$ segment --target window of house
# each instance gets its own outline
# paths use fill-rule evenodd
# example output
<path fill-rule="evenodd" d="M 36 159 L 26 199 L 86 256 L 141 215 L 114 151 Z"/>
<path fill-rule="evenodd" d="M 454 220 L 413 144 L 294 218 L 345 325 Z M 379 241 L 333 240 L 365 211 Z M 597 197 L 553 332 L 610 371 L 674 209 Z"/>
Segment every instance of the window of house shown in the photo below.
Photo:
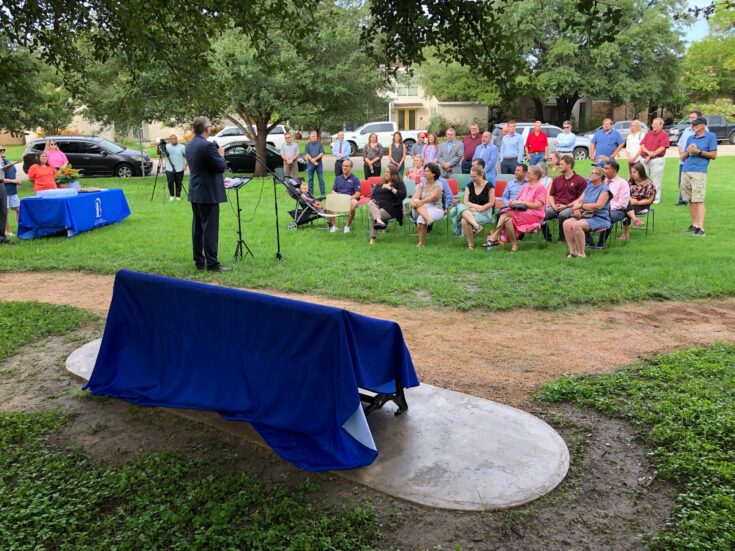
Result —
<path fill-rule="evenodd" d="M 410 77 L 407 75 L 399 75 L 396 86 L 396 95 L 400 97 L 401 96 L 418 96 L 418 78 L 415 74 Z"/>

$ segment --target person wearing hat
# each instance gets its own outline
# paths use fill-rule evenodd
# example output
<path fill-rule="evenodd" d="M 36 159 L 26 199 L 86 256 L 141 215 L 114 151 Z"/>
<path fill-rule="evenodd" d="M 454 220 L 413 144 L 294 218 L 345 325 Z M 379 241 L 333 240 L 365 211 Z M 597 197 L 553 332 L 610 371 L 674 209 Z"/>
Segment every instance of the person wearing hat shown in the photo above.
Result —
<path fill-rule="evenodd" d="M 707 174 L 709 162 L 717 157 L 717 140 L 716 135 L 705 128 L 706 120 L 701 117 L 692 120 L 692 128 L 695 133 L 688 138 L 683 157 L 681 188 L 682 198 L 689 202 L 691 223 L 688 229 L 695 236 L 705 236 L 704 225 L 705 209 L 704 204 Z"/>

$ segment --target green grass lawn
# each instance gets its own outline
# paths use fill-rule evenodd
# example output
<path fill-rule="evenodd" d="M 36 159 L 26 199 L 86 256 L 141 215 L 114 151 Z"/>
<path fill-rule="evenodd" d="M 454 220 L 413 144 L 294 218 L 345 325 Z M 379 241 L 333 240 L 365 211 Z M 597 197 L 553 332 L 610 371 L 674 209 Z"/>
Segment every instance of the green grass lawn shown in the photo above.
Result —
<path fill-rule="evenodd" d="M 678 495 L 669 528 L 657 535 L 651 543 L 654 549 L 690 549 L 735 550 L 735 345 L 720 345 L 709 348 L 689 350 L 656 357 L 613 374 L 564 379 L 547 385 L 540 395 L 541 399 L 552 401 L 570 401 L 595 408 L 608 415 L 622 416 L 636 427 L 638 434 L 651 448 L 658 476 L 677 483 L 684 490 Z"/>
<path fill-rule="evenodd" d="M 80 449 L 61 449 L 48 443 L 51 436 L 66 442 L 61 432 L 74 416 L 58 411 L 19 412 L 1 411 L 0 416 L 0 549 L 66 549 L 70 550 L 151 549 L 329 549 L 351 551 L 371 548 L 378 529 L 377 515 L 372 507 L 346 504 L 333 511 L 325 507 L 313 496 L 318 486 L 309 479 L 296 486 L 278 483 L 267 483 L 241 472 L 237 455 L 195 461 L 170 452 L 141 454 L 128 464 L 113 468 L 95 462 Z M 18 348 L 50 334 L 62 334 L 92 318 L 89 313 L 73 308 L 32 303 L 0 303 L 0 361 Z"/>
<path fill-rule="evenodd" d="M 237 263 L 232 260 L 237 237 L 233 199 L 221 206 L 220 259 L 235 268 L 231 273 L 213 276 L 196 272 L 191 258 L 190 241 L 191 209 L 185 202 L 168 204 L 164 178 L 158 180 L 155 201 L 150 201 L 153 178 L 88 180 L 85 185 L 124 188 L 133 214 L 121 224 L 106 227 L 71 238 L 55 237 L 24 241 L 0 250 L 0 270 L 89 270 L 110 274 L 124 268 L 194 279 L 215 280 L 228 285 L 316 294 L 397 305 L 443 307 L 457 309 L 559 308 L 577 304 L 602 304 L 649 299 L 688 299 L 734 295 L 735 287 L 732 268 L 735 257 L 735 195 L 730 180 L 735 168 L 735 157 L 721 157 L 712 163 L 708 185 L 707 237 L 695 238 L 683 231 L 689 225 L 688 208 L 675 206 L 677 163 L 667 161 L 662 202 L 656 209 L 656 233 L 645 238 L 641 230 L 635 230 L 631 241 L 603 252 L 593 251 L 587 259 L 566 259 L 566 247 L 554 244 L 542 249 L 534 241 L 522 243 L 518 255 L 504 251 L 466 250 L 461 239 L 447 236 L 443 221 L 429 236 L 425 250 L 415 249 L 416 236 L 405 236 L 403 230 L 392 224 L 388 234 L 380 236 L 376 246 L 369 246 L 364 208 L 360 209 L 351 234 L 328 234 L 320 223 L 294 231 L 286 228 L 293 202 L 280 187 L 277 191 L 284 262 L 275 261 L 276 246 L 273 186 L 270 180 L 255 180 L 241 191 L 244 237 L 256 256 Z M 588 173 L 589 162 L 579 163 L 579 172 Z M 330 186 L 333 174 L 326 174 Z"/>

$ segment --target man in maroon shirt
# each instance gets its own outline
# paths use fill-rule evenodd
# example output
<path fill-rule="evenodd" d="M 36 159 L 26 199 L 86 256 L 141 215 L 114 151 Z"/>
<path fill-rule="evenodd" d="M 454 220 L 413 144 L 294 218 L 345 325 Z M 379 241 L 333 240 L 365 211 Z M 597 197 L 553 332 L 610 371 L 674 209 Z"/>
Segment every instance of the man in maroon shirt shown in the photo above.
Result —
<path fill-rule="evenodd" d="M 571 155 L 562 155 L 560 162 L 561 174 L 553 180 L 549 189 L 545 220 L 559 219 L 559 233 L 558 238 L 559 242 L 564 242 L 563 224 L 572 214 L 571 204 L 583 194 L 587 186 L 587 181 L 573 170 L 575 162 Z M 543 224 L 542 230 L 547 241 L 552 241 L 552 237 L 547 224 Z"/>
<path fill-rule="evenodd" d="M 548 154 L 548 137 L 541 129 L 542 124 L 541 121 L 535 121 L 534 128 L 528 135 L 526 140 L 525 149 L 526 158 L 529 158 L 529 166 L 535 165 L 540 163 L 544 163 Z"/>
<path fill-rule="evenodd" d="M 664 122 L 662 118 L 655 118 L 652 123 L 652 130 L 645 135 L 641 143 L 640 149 L 640 153 L 644 167 L 656 190 L 655 204 L 660 202 L 662 182 L 665 165 L 665 153 L 669 146 L 669 137 L 667 133 L 663 131 L 663 126 Z"/>
<path fill-rule="evenodd" d="M 481 143 L 482 137 L 478 124 L 474 123 L 470 126 L 470 134 L 464 136 L 463 140 L 464 154 L 461 163 L 461 169 L 463 174 L 469 174 L 470 171 L 475 150 Z"/>

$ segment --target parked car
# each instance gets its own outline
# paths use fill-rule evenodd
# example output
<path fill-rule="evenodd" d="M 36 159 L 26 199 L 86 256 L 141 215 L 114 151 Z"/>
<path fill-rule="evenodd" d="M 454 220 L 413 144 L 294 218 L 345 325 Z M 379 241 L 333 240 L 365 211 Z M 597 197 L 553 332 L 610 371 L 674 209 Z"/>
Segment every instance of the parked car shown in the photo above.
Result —
<path fill-rule="evenodd" d="M 707 122 L 707 129 L 715 133 L 718 141 L 727 141 L 731 144 L 735 144 L 735 123 L 728 123 L 726 119 L 723 115 L 703 115 Z M 673 125 L 664 127 L 664 130 L 669 134 L 670 145 L 677 145 L 681 132 L 690 124 L 686 118 Z"/>
<path fill-rule="evenodd" d="M 627 140 L 627 138 L 630 133 L 630 128 L 632 120 L 621 120 L 613 123 L 612 128 L 618 131 L 622 135 L 623 140 Z M 596 131 L 602 129 L 602 126 L 599 126 L 598 128 L 592 131 L 586 133 L 583 135 L 587 137 L 591 140 Z M 639 121 L 641 124 L 641 129 L 644 135 L 650 130 L 646 123 Z"/>
<path fill-rule="evenodd" d="M 581 160 L 588 159 L 591 142 L 590 138 L 577 134 L 573 155 L 576 160 Z M 546 133 L 549 141 L 549 152 L 556 151 L 557 136 L 563 132 L 562 128 L 546 123 L 542 125 L 542 131 Z M 516 124 L 516 133 L 521 134 L 524 143 L 529 133 L 534 129 L 534 122 L 520 122 Z M 493 143 L 498 146 L 500 145 L 502 130 L 508 123 L 500 123 L 493 129 Z"/>
<path fill-rule="evenodd" d="M 398 130 L 396 122 L 372 122 L 363 125 L 353 131 L 345 131 L 345 140 L 351 145 L 351 151 L 350 155 L 355 155 L 367 145 L 370 133 L 374 133 L 378 136 L 378 141 L 384 148 L 388 148 L 392 141 L 393 134 Z M 400 130 L 403 138 L 403 142 L 409 150 L 417 141 L 419 133 L 427 132 L 424 130 Z"/>
<path fill-rule="evenodd" d="M 248 152 L 249 147 L 255 148 L 255 145 L 248 141 L 230 142 L 224 146 L 225 154 L 225 159 L 227 166 L 227 172 L 238 173 L 254 173 L 256 165 L 256 160 L 254 152 Z M 266 163 L 269 169 L 274 170 L 277 168 L 282 168 L 283 164 L 279 151 L 273 146 L 266 144 Z M 298 160 L 298 165 L 299 171 L 306 171 L 307 167 L 307 163 L 301 156 Z"/>
<path fill-rule="evenodd" d="M 70 164 L 75 168 L 80 170 L 85 177 L 92 176 L 115 176 L 123 178 L 146 175 L 150 174 L 153 164 L 149 155 L 139 150 L 129 149 L 121 146 L 104 138 L 92 136 L 82 136 L 62 135 L 60 136 L 49 136 L 33 140 L 28 143 L 23 154 L 23 170 L 27 173 L 30 166 L 36 162 L 36 155 L 44 150 L 48 141 L 52 140 L 56 142 L 60 150 L 65 153 Z"/>
<path fill-rule="evenodd" d="M 209 141 L 216 141 L 218 145 L 223 147 L 230 143 L 249 139 L 241 128 L 234 126 L 228 126 L 219 132 L 214 136 L 210 136 Z M 278 124 L 267 136 L 266 143 L 274 147 L 279 148 L 285 141 L 284 135 L 286 131 L 285 126 Z M 253 129 L 255 133 L 255 127 Z"/>

